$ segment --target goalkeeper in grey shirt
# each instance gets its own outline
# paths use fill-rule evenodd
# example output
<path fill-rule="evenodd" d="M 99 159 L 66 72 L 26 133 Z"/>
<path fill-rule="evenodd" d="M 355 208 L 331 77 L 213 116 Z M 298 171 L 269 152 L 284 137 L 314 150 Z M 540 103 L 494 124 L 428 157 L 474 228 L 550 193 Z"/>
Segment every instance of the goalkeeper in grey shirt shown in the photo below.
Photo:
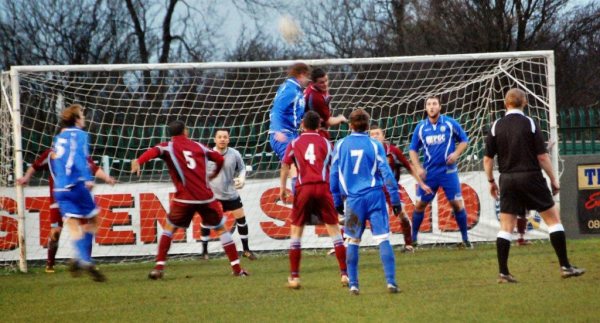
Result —
<path fill-rule="evenodd" d="M 224 163 L 222 168 L 218 175 L 214 179 L 210 181 L 210 185 L 215 197 L 221 202 L 223 208 L 223 212 L 229 212 L 236 218 L 236 225 L 243 247 L 243 256 L 255 261 L 256 257 L 249 248 L 248 241 L 248 228 L 241 199 L 237 190 L 242 189 L 245 183 L 246 168 L 240 153 L 235 149 L 228 147 L 230 141 L 228 129 L 217 129 L 214 140 L 215 144 L 214 150 L 220 153 L 224 159 Z M 207 250 L 210 232 L 211 229 L 202 227 L 201 232 L 201 237 L 203 249 L 202 255 L 204 259 L 208 259 L 208 250 Z M 214 163 L 210 162 L 208 172 L 215 166 Z"/>

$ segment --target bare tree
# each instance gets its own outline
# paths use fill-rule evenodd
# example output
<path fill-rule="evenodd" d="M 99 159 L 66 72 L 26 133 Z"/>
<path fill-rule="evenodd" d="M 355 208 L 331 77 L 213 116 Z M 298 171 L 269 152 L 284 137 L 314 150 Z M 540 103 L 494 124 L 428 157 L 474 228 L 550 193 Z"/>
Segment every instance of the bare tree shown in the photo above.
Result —
<path fill-rule="evenodd" d="M 48 0 L 44 2 L 30 1 L 6 1 L 0 2 L 0 10 L 4 13 L 0 17 L 0 51 L 4 54 L 0 58 L 0 63 L 4 69 L 12 65 L 37 64 L 77 64 L 100 63 L 122 63 L 129 60 L 131 47 L 127 38 L 127 26 L 123 24 L 124 13 L 111 3 L 105 3 L 101 0 L 73 1 Z"/>
<path fill-rule="evenodd" d="M 557 98 L 559 108 L 572 107 L 595 106 L 600 105 L 600 68 L 600 4 L 592 3 L 570 11 L 559 24 L 560 27 L 555 29 L 551 37 L 555 43 L 553 47 L 556 53 L 557 81 Z"/>

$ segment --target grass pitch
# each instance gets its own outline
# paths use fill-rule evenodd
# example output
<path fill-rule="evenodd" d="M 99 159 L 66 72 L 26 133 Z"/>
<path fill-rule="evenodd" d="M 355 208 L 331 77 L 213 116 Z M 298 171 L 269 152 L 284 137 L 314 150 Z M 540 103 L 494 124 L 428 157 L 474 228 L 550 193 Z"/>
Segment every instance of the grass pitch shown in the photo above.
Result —
<path fill-rule="evenodd" d="M 479 244 L 472 250 L 460 250 L 444 247 L 417 250 L 415 254 L 396 253 L 397 279 L 402 292 L 398 294 L 387 294 L 377 249 L 362 249 L 360 257 L 361 296 L 352 296 L 340 285 L 335 257 L 325 256 L 326 250 L 308 251 L 303 254 L 301 269 L 302 289 L 287 290 L 288 262 L 286 255 L 264 255 L 254 262 L 241 260 L 252 276 L 243 278 L 232 276 L 226 259 L 173 261 L 168 264 L 165 279 L 156 282 L 146 279 L 153 263 L 101 265 L 101 270 L 108 276 L 108 283 L 95 283 L 87 277 L 71 278 L 64 266 L 58 266 L 55 274 L 45 274 L 42 268 L 33 268 L 29 274 L 12 273 L 0 275 L 0 310 L 3 322 L 48 322 L 85 321 L 143 322 L 154 321 L 278 322 L 299 321 L 321 322 L 364 321 L 374 322 L 469 321 L 489 322 L 554 321 L 597 321 L 599 317 L 598 304 L 600 297 L 600 239 L 569 241 L 569 257 L 574 264 L 587 269 L 587 273 L 579 278 L 560 279 L 556 257 L 549 242 L 539 242 L 523 247 L 512 247 L 509 265 L 514 276 L 519 280 L 518 284 L 502 285 L 496 284 L 497 266 L 494 244 Z"/>

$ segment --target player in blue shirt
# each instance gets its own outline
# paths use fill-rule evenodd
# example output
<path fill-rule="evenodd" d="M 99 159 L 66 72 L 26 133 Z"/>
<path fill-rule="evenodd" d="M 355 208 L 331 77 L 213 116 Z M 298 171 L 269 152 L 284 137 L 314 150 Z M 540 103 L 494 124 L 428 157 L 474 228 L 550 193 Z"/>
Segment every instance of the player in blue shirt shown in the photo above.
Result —
<path fill-rule="evenodd" d="M 283 159 L 288 144 L 293 140 L 298 137 L 298 130 L 305 111 L 305 103 L 303 90 L 308 84 L 310 80 L 310 67 L 304 63 L 296 63 L 289 68 L 288 77 L 278 89 L 269 114 L 270 123 L 269 132 L 269 141 L 272 149 L 280 161 Z M 297 173 L 293 164 L 290 170 L 292 189 L 294 192 Z"/>
<path fill-rule="evenodd" d="M 94 199 L 90 190 L 93 186 L 93 177 L 87 161 L 89 153 L 88 134 L 81 129 L 85 126 L 85 119 L 81 105 L 73 104 L 63 111 L 61 117 L 61 125 L 62 131 L 53 138 L 53 150 L 50 156 L 50 170 L 54 178 L 54 195 L 62 215 L 69 230 L 73 245 L 77 255 L 72 261 L 69 269 L 74 276 L 78 276 L 81 270 L 86 270 L 95 281 L 102 282 L 107 279 L 96 269 L 91 258 L 92 247 L 96 225 L 96 215 L 98 211 Z"/>
<path fill-rule="evenodd" d="M 457 160 L 467 147 L 468 141 L 467 135 L 457 121 L 445 115 L 440 114 L 441 108 L 440 98 L 434 96 L 426 99 L 425 108 L 428 117 L 417 124 L 411 141 L 409 154 L 417 173 L 432 190 L 432 194 L 425 193 L 421 187 L 417 187 L 417 201 L 413 215 L 413 224 L 412 233 L 413 243 L 417 242 L 419 229 L 424 217 L 425 208 L 431 202 L 440 186 L 442 187 L 453 209 L 456 221 L 460 229 L 463 243 L 458 246 L 472 248 L 472 244 L 469 242 L 467 230 L 467 215 L 464 208 L 458 174 Z M 424 170 L 419 160 L 419 152 L 422 148 L 424 155 Z"/>
<path fill-rule="evenodd" d="M 384 183 L 390 195 L 394 215 L 399 215 L 401 208 L 397 183 L 389 166 L 383 145 L 376 140 L 370 138 L 367 131 L 370 123 L 368 113 L 361 109 L 357 109 L 350 114 L 350 126 L 352 133 L 338 142 L 335 146 L 330 176 L 330 186 L 336 208 L 340 214 L 345 213 L 345 233 L 350 239 L 347 249 L 347 270 L 349 278 L 350 293 L 359 295 L 358 282 L 358 262 L 359 256 L 358 249 L 365 226 L 365 221 L 369 220 L 373 237 L 378 243 L 388 290 L 393 293 L 397 293 L 398 289 L 395 279 L 395 257 L 389 241 L 390 232 L 386 201 L 383 187 Z M 343 197 L 346 197 L 346 206 L 344 211 Z"/>

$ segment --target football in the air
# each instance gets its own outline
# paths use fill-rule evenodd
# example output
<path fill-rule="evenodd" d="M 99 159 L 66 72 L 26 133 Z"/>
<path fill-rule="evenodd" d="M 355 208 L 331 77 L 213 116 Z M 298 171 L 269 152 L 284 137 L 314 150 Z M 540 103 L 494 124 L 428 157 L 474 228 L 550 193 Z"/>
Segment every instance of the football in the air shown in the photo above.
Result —
<path fill-rule="evenodd" d="M 278 23 L 278 29 L 281 36 L 287 43 L 292 44 L 296 43 L 300 40 L 302 33 L 301 29 L 299 25 L 295 19 L 289 15 L 284 15 L 279 18 Z"/>

